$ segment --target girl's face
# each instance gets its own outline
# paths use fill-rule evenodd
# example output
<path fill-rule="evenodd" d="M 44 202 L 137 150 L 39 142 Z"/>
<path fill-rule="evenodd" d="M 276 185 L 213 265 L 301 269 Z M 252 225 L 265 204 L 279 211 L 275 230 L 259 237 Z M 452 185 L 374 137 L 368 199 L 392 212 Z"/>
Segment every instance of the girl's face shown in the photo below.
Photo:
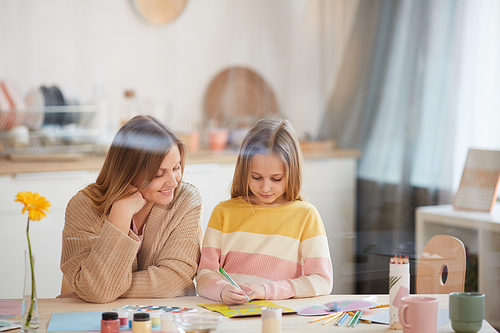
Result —
<path fill-rule="evenodd" d="M 174 191 L 182 177 L 181 164 L 180 165 L 181 160 L 180 153 L 177 145 L 174 145 L 164 159 L 160 166 L 160 168 L 152 181 L 141 192 L 142 195 L 147 202 L 151 202 L 163 205 L 170 203 L 173 199 Z M 139 185 L 139 182 L 135 183 Z"/>
<path fill-rule="evenodd" d="M 285 196 L 286 185 L 285 172 L 285 168 L 284 164 L 276 155 L 272 154 L 264 155 L 258 154 L 253 157 L 251 163 L 250 173 L 249 188 L 253 195 L 251 198 L 252 203 L 261 206 L 279 206 L 287 203 Z"/>

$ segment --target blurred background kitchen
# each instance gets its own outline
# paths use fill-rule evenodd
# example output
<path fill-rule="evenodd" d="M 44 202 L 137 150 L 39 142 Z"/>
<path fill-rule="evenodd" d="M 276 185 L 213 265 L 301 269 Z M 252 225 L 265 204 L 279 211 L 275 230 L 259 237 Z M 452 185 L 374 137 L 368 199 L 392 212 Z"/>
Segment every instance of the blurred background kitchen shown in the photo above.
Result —
<path fill-rule="evenodd" d="M 486 241 L 475 226 L 428 231 L 422 244 L 416 242 L 415 215 L 417 206 L 450 205 L 458 188 L 469 148 L 498 151 L 500 147 L 500 0 L 270 0 L 109 0 L 105 1 L 89 0 L 1 0 L 0 5 L 0 245 L 0 298 L 21 298 L 24 272 L 25 216 L 20 215 L 21 205 L 13 201 L 17 191 L 36 191 L 53 203 L 48 218 L 32 225 L 32 242 L 37 258 L 38 297 L 54 297 L 60 292 L 60 241 L 65 205 L 74 193 L 95 179 L 108 145 L 121 124 L 135 114 L 153 114 L 182 136 L 191 148 L 185 178 L 201 189 L 204 200 L 203 229 L 215 204 L 227 198 L 235 160 L 235 150 L 245 130 L 261 117 L 284 117 L 290 120 L 301 138 L 306 160 L 304 193 L 322 215 L 330 241 L 334 270 L 334 293 L 388 293 L 388 258 L 395 254 L 409 255 L 412 265 L 412 286 L 419 252 L 434 232 L 452 234 L 462 239 L 468 251 L 466 290 L 482 290 L 478 255 L 482 242 L 487 244 L 489 270 L 483 284 L 500 291 L 500 232 L 495 208 L 491 214 L 494 224 Z M 491 311 L 486 318 L 499 327 L 500 318 Z M 212 140 L 216 133 L 222 135 L 222 143 Z"/>

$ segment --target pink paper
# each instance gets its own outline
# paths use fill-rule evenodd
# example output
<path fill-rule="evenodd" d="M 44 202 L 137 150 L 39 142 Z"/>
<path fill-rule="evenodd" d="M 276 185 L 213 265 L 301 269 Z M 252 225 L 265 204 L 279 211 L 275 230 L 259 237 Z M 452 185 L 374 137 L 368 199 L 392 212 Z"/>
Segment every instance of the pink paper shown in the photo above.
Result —
<path fill-rule="evenodd" d="M 21 315 L 22 306 L 21 302 L 19 302 L 11 300 L 4 300 L 0 299 L 0 316 L 10 316 Z"/>

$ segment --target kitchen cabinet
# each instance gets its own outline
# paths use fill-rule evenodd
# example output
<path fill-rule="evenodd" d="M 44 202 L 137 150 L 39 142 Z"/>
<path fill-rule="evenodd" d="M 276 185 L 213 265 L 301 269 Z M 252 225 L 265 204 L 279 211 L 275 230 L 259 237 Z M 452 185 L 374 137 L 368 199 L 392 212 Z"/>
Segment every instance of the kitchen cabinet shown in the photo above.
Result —
<path fill-rule="evenodd" d="M 0 227 L 2 231 L 0 235 L 0 260 L 1 270 L 0 298 L 22 298 L 24 279 L 24 251 L 27 247 L 26 228 L 28 212 L 21 214 L 23 204 L 14 201 L 17 193 L 21 191 L 28 191 L 37 192 L 51 202 L 50 212 L 45 219 L 30 222 L 30 236 L 32 249 L 35 254 L 35 272 L 37 287 L 37 296 L 41 298 L 46 297 L 56 297 L 60 292 L 61 288 L 62 274 L 59 267 L 62 242 L 62 233 L 66 205 L 74 194 L 96 179 L 98 171 L 77 170 L 79 171 L 68 171 L 33 173 L 23 173 L 11 175 L 0 175 Z"/>
<path fill-rule="evenodd" d="M 75 167 L 68 164 L 57 167 L 67 171 L 28 172 L 29 166 L 18 167 L 23 173 L 14 173 L 15 167 L 6 168 L 0 160 L 0 171 L 5 170 L 11 173 L 0 172 L 0 225 L 2 232 L 0 236 L 1 270 L 0 298 L 22 298 L 24 267 L 24 250 L 27 246 L 25 229 L 28 214 L 21 215 L 22 204 L 14 202 L 15 196 L 19 191 L 30 191 L 37 192 L 46 197 L 52 204 L 47 218 L 30 223 L 30 234 L 33 249 L 36 255 L 36 273 L 38 297 L 56 297 L 60 292 L 62 274 L 60 270 L 61 236 L 64 223 L 64 214 L 67 203 L 76 192 L 95 180 L 103 159 L 97 159 L 93 165 L 88 161 L 78 162 Z M 357 152 L 339 152 L 331 155 L 313 155 L 305 160 L 303 191 L 306 200 L 315 205 L 323 220 L 328 238 L 334 270 L 334 294 L 352 294 L 354 290 L 354 264 L 353 259 L 355 235 L 355 185 Z M 230 188 L 235 166 L 236 155 L 217 155 L 189 157 L 184 176 L 184 180 L 193 184 L 200 190 L 203 200 L 202 228 L 205 230 L 213 208 L 221 201 L 230 198 Z M 78 165 L 82 165 L 89 170 L 78 170 Z"/>

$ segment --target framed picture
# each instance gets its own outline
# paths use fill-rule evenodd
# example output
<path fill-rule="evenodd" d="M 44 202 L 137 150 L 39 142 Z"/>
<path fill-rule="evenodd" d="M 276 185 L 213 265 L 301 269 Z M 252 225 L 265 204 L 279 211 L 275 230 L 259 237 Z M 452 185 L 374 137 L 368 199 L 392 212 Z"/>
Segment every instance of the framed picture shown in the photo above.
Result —
<path fill-rule="evenodd" d="M 453 207 L 458 210 L 483 211 L 490 212 L 496 200 L 498 187 L 500 176 L 500 151 L 469 149 L 459 188 L 453 200 Z"/>

